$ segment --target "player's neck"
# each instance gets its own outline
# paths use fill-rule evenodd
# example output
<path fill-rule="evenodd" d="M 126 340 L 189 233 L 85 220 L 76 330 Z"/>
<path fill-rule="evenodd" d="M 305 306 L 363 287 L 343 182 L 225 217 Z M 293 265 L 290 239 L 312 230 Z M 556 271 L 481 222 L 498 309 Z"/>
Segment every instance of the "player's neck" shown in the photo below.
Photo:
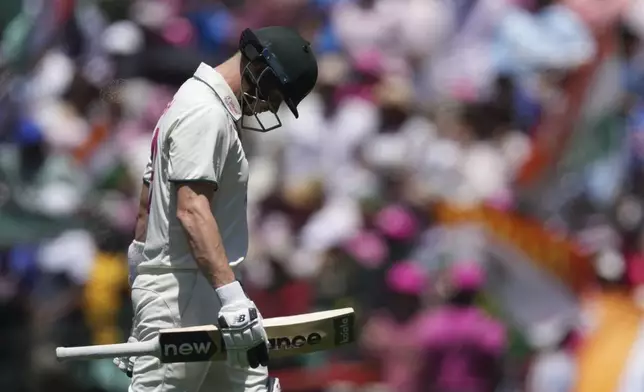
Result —
<path fill-rule="evenodd" d="M 238 53 L 214 69 L 222 76 L 236 96 L 240 94 L 241 88 L 241 75 L 240 70 L 241 54 Z"/>

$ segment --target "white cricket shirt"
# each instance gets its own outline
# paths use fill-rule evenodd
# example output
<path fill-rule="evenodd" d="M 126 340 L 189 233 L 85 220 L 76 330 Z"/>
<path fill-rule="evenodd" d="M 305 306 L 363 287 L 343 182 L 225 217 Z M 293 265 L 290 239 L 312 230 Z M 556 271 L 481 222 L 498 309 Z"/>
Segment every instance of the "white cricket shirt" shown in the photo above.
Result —
<path fill-rule="evenodd" d="M 144 252 L 145 260 L 138 268 L 149 268 L 198 269 L 183 229 L 176 216 L 177 206 L 176 181 L 208 181 L 217 185 L 211 208 L 219 228 L 227 256 L 231 265 L 239 264 L 246 257 L 248 246 L 247 210 L 246 206 L 249 169 L 247 160 L 238 135 L 238 122 L 241 117 L 241 108 L 233 92 L 220 74 L 211 67 L 202 63 L 193 76 L 181 86 L 159 120 L 153 135 L 150 159 L 143 178 L 150 185 L 148 226 Z"/>

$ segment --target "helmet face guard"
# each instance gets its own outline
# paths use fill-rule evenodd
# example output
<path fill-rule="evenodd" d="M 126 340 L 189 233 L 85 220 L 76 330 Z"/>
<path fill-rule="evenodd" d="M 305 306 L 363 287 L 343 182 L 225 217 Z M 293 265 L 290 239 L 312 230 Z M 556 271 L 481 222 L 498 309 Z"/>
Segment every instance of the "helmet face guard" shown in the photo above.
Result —
<path fill-rule="evenodd" d="M 248 62 L 242 71 L 242 76 L 251 87 L 250 91 L 242 91 L 240 101 L 242 107 L 248 105 L 260 128 L 245 125 L 242 117 L 241 128 L 243 129 L 261 132 L 267 132 L 283 126 L 277 112 L 283 99 L 291 107 L 287 94 L 289 79 L 275 55 L 271 52 L 269 47 L 264 47 L 256 36 L 249 28 L 242 32 L 240 43 L 240 52 Z M 259 104 L 268 108 L 277 120 L 277 124 L 267 128 L 258 117 L 257 108 Z M 264 65 L 262 70 L 257 76 L 253 70 L 253 65 L 258 64 Z"/>

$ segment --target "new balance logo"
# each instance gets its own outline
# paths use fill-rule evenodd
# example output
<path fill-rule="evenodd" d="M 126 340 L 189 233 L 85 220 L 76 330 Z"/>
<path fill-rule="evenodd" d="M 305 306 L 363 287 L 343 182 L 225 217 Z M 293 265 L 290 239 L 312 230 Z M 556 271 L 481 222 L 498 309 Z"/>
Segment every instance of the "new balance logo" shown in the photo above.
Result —
<path fill-rule="evenodd" d="M 200 355 L 204 355 L 208 354 L 211 348 L 212 344 L 211 342 L 195 342 L 191 343 L 183 343 L 179 345 L 172 344 L 168 344 L 164 345 L 163 355 L 167 357 L 174 356 L 185 356 Z"/>
<path fill-rule="evenodd" d="M 243 314 L 242 314 L 238 316 L 237 322 L 239 323 L 243 323 L 246 319 L 245 315 Z"/>
<path fill-rule="evenodd" d="M 161 358 L 162 362 L 190 362 L 207 360 L 219 351 L 218 344 L 212 340 L 207 331 L 195 331 L 194 332 L 174 333 L 163 333 L 159 336 L 161 348 Z"/>
<path fill-rule="evenodd" d="M 322 337 L 318 332 L 314 332 L 305 336 L 300 335 L 292 336 L 288 336 L 269 338 L 268 340 L 269 348 L 272 350 L 287 350 L 293 348 L 298 348 L 302 347 L 306 345 L 311 345 L 311 346 L 320 344 L 322 341 Z"/>

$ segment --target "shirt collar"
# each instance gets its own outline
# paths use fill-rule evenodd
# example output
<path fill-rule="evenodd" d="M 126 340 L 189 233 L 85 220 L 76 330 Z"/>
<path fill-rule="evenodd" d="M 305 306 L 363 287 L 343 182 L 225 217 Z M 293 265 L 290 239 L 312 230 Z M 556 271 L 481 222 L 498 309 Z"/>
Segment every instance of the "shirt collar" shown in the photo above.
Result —
<path fill-rule="evenodd" d="M 228 84 L 221 75 L 214 68 L 202 62 L 195 72 L 194 77 L 206 83 L 216 94 L 220 99 L 224 105 L 224 106 L 234 120 L 237 121 L 241 118 L 241 108 L 237 98 Z"/>

